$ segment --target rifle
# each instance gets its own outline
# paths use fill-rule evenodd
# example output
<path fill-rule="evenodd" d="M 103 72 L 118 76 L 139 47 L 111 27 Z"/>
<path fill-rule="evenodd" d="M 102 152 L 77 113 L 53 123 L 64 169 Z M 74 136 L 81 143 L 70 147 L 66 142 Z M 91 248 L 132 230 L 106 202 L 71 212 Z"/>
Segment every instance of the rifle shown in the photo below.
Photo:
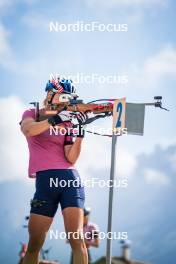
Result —
<path fill-rule="evenodd" d="M 84 103 L 83 100 L 79 100 L 77 99 L 77 95 L 64 94 L 60 94 L 59 97 L 59 103 L 49 103 L 45 108 L 39 109 L 39 103 L 37 102 L 31 102 L 30 104 L 34 105 L 36 111 L 35 116 L 36 114 L 36 121 L 41 121 L 46 119 L 51 116 L 55 115 L 61 112 L 62 111 L 67 111 L 71 112 L 75 114 L 80 112 L 87 113 L 92 113 L 96 116 L 89 118 L 86 122 L 86 124 L 88 124 L 99 118 L 101 118 L 112 115 L 113 109 L 113 103 L 115 99 L 103 99 L 92 101 L 88 103 Z M 95 102 L 103 101 L 100 103 L 95 103 Z"/>
<path fill-rule="evenodd" d="M 113 112 L 113 108 L 114 102 L 117 99 L 100 99 L 96 100 L 86 103 L 83 102 L 83 100 L 78 100 L 77 98 L 78 96 L 74 94 L 60 94 L 59 97 L 59 101 L 56 105 L 56 103 L 49 103 L 45 108 L 39 109 L 39 103 L 37 102 L 30 102 L 35 106 L 36 114 L 36 121 L 41 121 L 46 119 L 51 116 L 55 115 L 61 112 L 62 111 L 69 111 L 73 113 L 74 114 L 76 114 L 80 112 L 87 113 L 92 113 L 95 115 L 92 117 L 88 118 L 84 124 L 82 125 L 86 125 L 100 118 L 105 118 L 103 117 L 111 116 Z M 156 107 L 160 108 L 164 110 L 169 111 L 168 109 L 162 107 L 162 96 L 155 96 L 154 99 L 155 101 L 151 103 L 145 103 L 146 107 L 148 105 L 152 105 Z"/>

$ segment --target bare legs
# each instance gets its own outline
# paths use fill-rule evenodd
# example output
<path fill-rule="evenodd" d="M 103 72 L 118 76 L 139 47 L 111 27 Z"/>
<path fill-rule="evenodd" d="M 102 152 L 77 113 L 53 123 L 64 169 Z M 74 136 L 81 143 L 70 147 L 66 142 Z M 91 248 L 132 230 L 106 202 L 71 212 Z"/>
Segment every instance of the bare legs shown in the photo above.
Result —
<path fill-rule="evenodd" d="M 31 214 L 29 221 L 28 229 L 29 231 L 29 239 L 28 248 L 26 254 L 22 263 L 25 264 L 38 264 L 39 258 L 39 253 L 41 248 L 42 248 L 47 232 L 49 229 L 52 222 L 53 218 L 48 217 L 40 215 L 35 214 Z"/>
<path fill-rule="evenodd" d="M 39 260 L 39 254 L 40 250 L 42 247 L 46 237 L 46 235 L 52 223 L 53 219 L 53 218 L 35 214 L 31 214 L 29 221 L 29 227 L 28 225 L 29 235 L 29 239 L 28 248 L 26 254 L 22 263 L 25 264 L 38 264 Z M 67 233 L 70 232 L 70 234 L 74 232 L 82 231 L 83 227 L 83 210 L 79 208 L 73 207 L 69 207 L 63 210 L 63 215 L 64 219 L 65 229 Z M 83 238 L 75 239 L 71 236 L 70 237 L 69 241 L 73 251 L 73 256 L 74 264 L 87 264 L 88 262 L 87 251 Z"/>
<path fill-rule="evenodd" d="M 63 210 L 63 214 L 65 227 L 66 232 L 72 234 L 70 233 L 75 232 L 82 231 L 83 227 L 83 210 L 79 208 L 74 207 L 70 207 Z M 88 262 L 87 250 L 84 241 L 85 240 L 81 238 L 77 239 L 74 239 L 70 234 L 70 238 L 69 241 L 73 251 L 73 263 L 76 264 L 87 264 Z"/>

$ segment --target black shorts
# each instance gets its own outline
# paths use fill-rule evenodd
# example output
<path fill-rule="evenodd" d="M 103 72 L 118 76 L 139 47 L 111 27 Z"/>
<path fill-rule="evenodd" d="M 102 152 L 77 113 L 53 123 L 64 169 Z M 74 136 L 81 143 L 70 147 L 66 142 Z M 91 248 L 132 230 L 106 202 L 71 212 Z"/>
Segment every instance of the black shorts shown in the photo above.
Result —
<path fill-rule="evenodd" d="M 37 172 L 36 177 L 36 191 L 33 200 L 31 200 L 31 213 L 42 215 L 50 217 L 54 217 L 58 207 L 59 202 L 62 210 L 68 207 L 73 207 L 84 208 L 85 196 L 84 188 L 81 182 L 80 176 L 76 170 L 68 169 L 55 169 L 53 170 L 49 170 L 41 171 Z"/>

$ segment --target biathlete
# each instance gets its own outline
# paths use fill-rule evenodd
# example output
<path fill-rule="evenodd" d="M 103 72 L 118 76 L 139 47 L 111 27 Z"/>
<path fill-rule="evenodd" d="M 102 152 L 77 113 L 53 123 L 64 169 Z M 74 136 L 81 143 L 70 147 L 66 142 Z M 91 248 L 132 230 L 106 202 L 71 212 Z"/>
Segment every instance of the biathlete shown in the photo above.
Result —
<path fill-rule="evenodd" d="M 42 247 L 49 229 L 51 225 L 59 204 L 61 207 L 66 233 L 73 233 L 83 229 L 84 212 L 83 211 L 85 198 L 84 187 L 82 186 L 80 177 L 78 172 L 74 166 L 80 154 L 82 141 L 84 136 L 83 130 L 79 128 L 79 132 L 77 136 L 58 134 L 50 134 L 50 126 L 56 127 L 60 129 L 64 127 L 66 128 L 71 125 L 71 121 L 68 115 L 66 116 L 61 113 L 51 117 L 46 120 L 37 122 L 35 118 L 35 109 L 30 109 L 23 113 L 21 124 L 21 129 L 27 140 L 30 155 L 29 160 L 29 176 L 36 178 L 36 190 L 33 198 L 31 201 L 31 209 L 28 227 L 29 237 L 28 247 L 22 264 L 37 264 L 39 260 L 39 252 Z M 53 102 L 57 103 L 58 99 L 60 93 L 74 93 L 75 89 L 71 80 L 53 80 L 48 82 L 45 89 L 47 93 L 44 103 L 44 107 Z M 80 239 L 75 239 L 70 235 L 69 240 L 73 253 L 73 264 L 88 264 L 87 250 L 84 241 L 80 235 Z M 76 181 L 81 184 L 55 187 L 51 188 L 50 179 L 54 180 L 70 182 Z M 87 119 L 87 115 L 81 113 L 77 118 L 79 126 Z"/>

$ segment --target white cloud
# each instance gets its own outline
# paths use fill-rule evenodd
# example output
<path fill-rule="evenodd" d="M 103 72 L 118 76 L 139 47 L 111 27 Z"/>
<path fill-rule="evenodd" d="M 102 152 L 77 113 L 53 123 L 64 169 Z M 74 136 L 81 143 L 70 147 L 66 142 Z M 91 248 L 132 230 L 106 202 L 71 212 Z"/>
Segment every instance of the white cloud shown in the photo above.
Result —
<path fill-rule="evenodd" d="M 80 171 L 83 178 L 90 178 L 91 176 L 91 171 L 94 170 L 94 171 L 106 169 L 109 165 L 110 146 L 111 142 L 110 140 L 105 138 L 86 134 L 86 137 L 83 143 L 81 156 L 80 157 L 78 161 L 77 166 L 78 170 Z"/>
<path fill-rule="evenodd" d="M 14 69 L 16 68 L 16 64 L 13 56 L 13 52 L 9 43 L 9 33 L 1 23 L 0 24 L 0 65 L 1 65 L 6 68 Z"/>
<path fill-rule="evenodd" d="M 150 57 L 145 60 L 143 64 L 139 68 L 139 65 L 135 66 L 133 66 L 133 70 L 132 70 L 130 75 L 129 78 L 133 86 L 141 89 L 141 87 L 148 90 L 148 89 L 152 90 L 158 88 L 162 83 L 165 80 L 172 78 L 176 79 L 176 48 L 172 47 L 171 45 L 167 45 L 159 50 L 157 53 Z"/>
<path fill-rule="evenodd" d="M 91 171 L 98 171 L 109 170 L 110 172 L 111 152 L 111 140 L 108 138 L 97 136 L 90 135 L 89 137 L 87 134 L 83 144 L 81 156 L 78 162 L 77 166 L 81 173 L 82 177 L 86 178 L 90 178 L 92 177 L 91 173 L 93 172 Z M 116 176 L 119 177 L 129 177 L 134 174 L 134 172 L 137 166 L 137 160 L 135 156 L 130 153 L 130 152 L 123 148 L 118 148 L 118 152 L 116 154 Z M 102 176 L 98 175 L 97 176 L 101 178 L 101 177 Z"/>
<path fill-rule="evenodd" d="M 130 152 L 125 149 L 119 149 L 118 153 L 117 154 L 117 176 L 122 177 L 130 177 L 135 174 L 134 173 L 137 166 L 137 160 L 135 156 L 130 153 Z"/>
<path fill-rule="evenodd" d="M 140 7 L 149 8 L 155 6 L 165 6 L 167 4 L 168 0 L 108 0 L 110 1 L 102 0 L 86 0 L 87 4 L 90 6 L 102 6 L 107 8 L 124 7 Z"/>
<path fill-rule="evenodd" d="M 176 153 L 173 154 L 168 157 L 168 158 L 171 165 L 174 170 L 176 170 Z"/>
<path fill-rule="evenodd" d="M 1 119 L 0 128 L 0 133 L 1 141 L 0 148 L 1 164 L 1 168 L 0 181 L 14 180 L 18 179 L 22 179 L 26 180 L 27 176 L 28 156 L 27 145 L 25 139 L 20 130 L 19 122 L 25 107 L 18 97 L 12 96 L 5 98 L 0 98 L 0 121 Z"/>
<path fill-rule="evenodd" d="M 163 48 L 157 53 L 157 54 L 150 58 L 146 60 L 144 67 L 144 73 L 146 76 L 146 77 L 151 79 L 152 80 L 160 80 L 161 77 L 171 76 L 176 77 L 176 49 L 170 46 L 168 46 Z"/>
<path fill-rule="evenodd" d="M 144 177 L 147 183 L 151 184 L 162 185 L 167 185 L 171 182 L 170 181 L 167 175 L 164 173 L 160 171 L 152 169 L 145 169 L 144 172 Z"/>

